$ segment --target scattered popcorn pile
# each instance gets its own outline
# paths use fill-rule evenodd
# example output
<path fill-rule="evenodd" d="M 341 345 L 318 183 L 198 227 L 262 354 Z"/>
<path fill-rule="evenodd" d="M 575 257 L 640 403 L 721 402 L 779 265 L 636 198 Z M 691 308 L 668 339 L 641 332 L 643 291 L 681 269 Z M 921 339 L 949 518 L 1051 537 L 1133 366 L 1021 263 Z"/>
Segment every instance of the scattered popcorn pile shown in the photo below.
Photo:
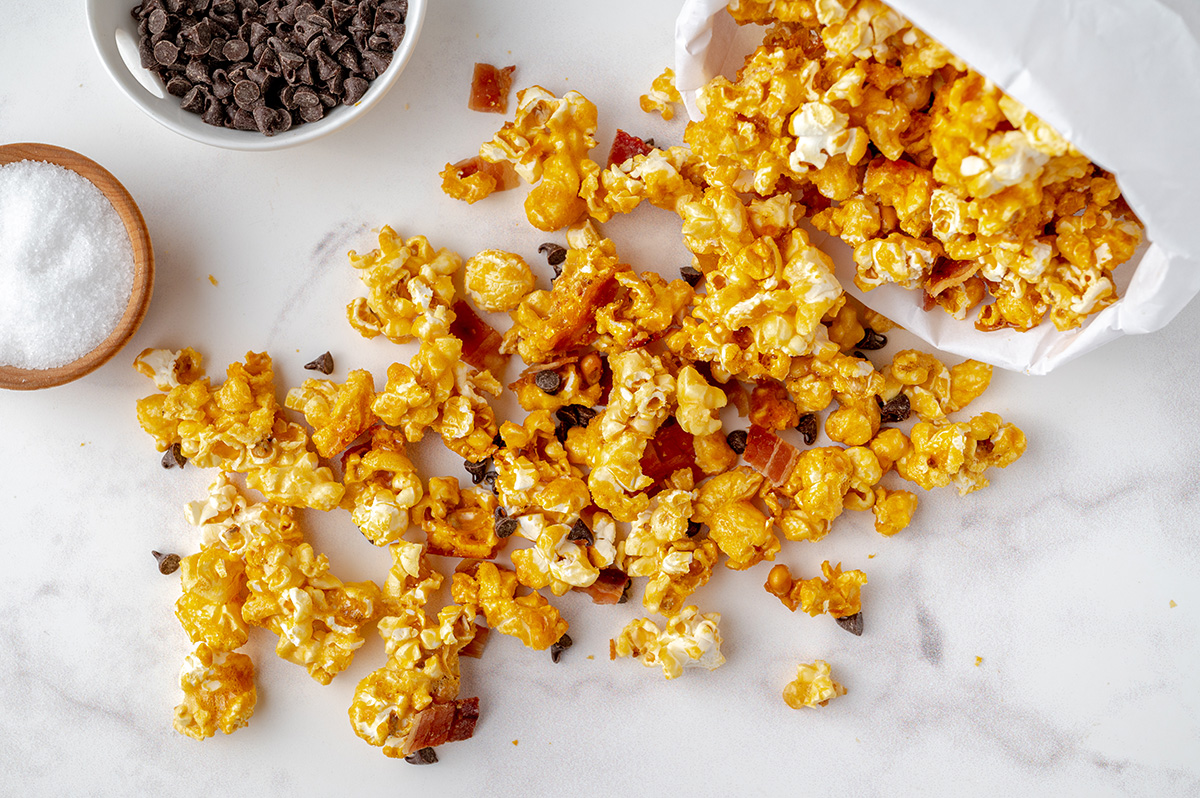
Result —
<path fill-rule="evenodd" d="M 1018 460 L 1025 450 L 1024 434 L 988 411 L 963 420 L 951 420 L 987 389 L 991 368 L 972 360 L 950 367 L 922 351 L 902 351 L 878 366 L 866 355 L 885 346 L 888 321 L 850 299 L 798 221 L 815 205 L 831 225 L 841 208 L 859 207 L 876 225 L 857 223 L 865 245 L 927 255 L 905 281 L 918 283 L 946 270 L 927 225 L 892 228 L 920 215 L 935 188 L 959 201 L 972 233 L 961 234 L 987 252 L 1002 252 L 1008 233 L 985 236 L 978 225 L 1009 207 L 1009 219 L 1038 212 L 1026 200 L 1052 194 L 1052 173 L 1091 174 L 1089 187 L 1112 181 L 1063 145 L 984 204 L 985 180 L 938 187 L 934 154 L 922 162 L 897 159 L 941 146 L 929 137 L 948 126 L 960 127 L 993 174 L 1012 175 L 987 142 L 1016 132 L 1039 146 L 1060 147 L 1053 133 L 1028 116 L 995 134 L 962 106 L 957 81 L 975 81 L 972 102 L 1008 102 L 958 61 L 875 2 L 771 4 L 788 21 L 770 30 L 737 84 L 714 81 L 707 94 L 709 120 L 688 126 L 690 148 L 656 149 L 626 134 L 605 168 L 587 157 L 595 145 L 596 107 L 576 91 L 559 98 L 539 86 L 519 91 L 515 118 L 482 146 L 476 165 L 448 165 L 442 176 L 446 193 L 472 203 L 508 184 L 478 164 L 505 164 L 533 187 L 524 209 L 539 230 L 564 230 L 567 245 L 541 249 L 557 273 L 548 290 L 519 255 L 489 249 L 469 259 L 384 226 L 377 250 L 349 257 L 368 294 L 347 306 L 348 322 L 365 336 L 419 347 L 408 364 L 393 363 L 381 391 L 368 371 L 351 370 L 343 383 L 313 378 L 286 394 L 285 408 L 302 412 L 312 435 L 278 406 L 270 358 L 254 352 L 228 368 L 226 382 L 214 389 L 193 350 L 145 350 L 135 364 L 160 391 L 138 402 L 138 419 L 160 450 L 221 471 L 206 499 L 187 506 L 188 519 L 200 532 L 201 550 L 184 559 L 177 613 L 196 649 L 185 660 L 176 729 L 199 739 L 244 726 L 255 705 L 252 662 L 237 650 L 260 625 L 278 636 L 277 653 L 325 684 L 345 668 L 373 626 L 385 640 L 386 662 L 359 684 L 349 712 L 354 732 L 389 756 L 432 762 L 430 748 L 473 733 L 479 700 L 459 698 L 460 656 L 478 657 L 490 630 L 558 657 L 570 643 L 567 621 L 544 594 L 585 591 L 596 604 L 625 601 L 632 579 L 644 579 L 642 601 L 647 612 L 610 640 L 610 657 L 633 657 L 675 679 L 686 666 L 714 669 L 723 663 L 718 615 L 688 602 L 719 565 L 741 571 L 774 558 L 786 541 L 814 541 L 825 537 L 845 510 L 870 511 L 881 535 L 896 535 L 912 521 L 918 495 L 899 486 L 903 480 L 925 489 L 954 485 L 963 496 L 988 484 L 987 471 Z M 681 217 L 683 237 L 694 258 L 678 280 L 640 271 L 623 262 L 598 225 L 646 200 Z M 375 546 L 389 547 L 394 563 L 383 585 L 341 582 L 304 540 L 291 508 L 342 509 Z M 862 572 L 823 562 L 820 576 L 796 580 L 785 565 L 772 569 L 764 587 L 790 609 L 829 615 L 854 634 L 862 634 Z M 1039 274 L 995 261 L 954 284 L 961 293 L 985 283 L 999 299 L 1011 286 L 1037 294 L 1034 309 L 1066 295 L 1040 292 L 1072 268 L 1051 257 Z M 419 473 L 405 450 L 430 431 L 463 460 L 475 486 Z M 782 694 L 790 707 L 821 705 L 844 692 L 825 661 L 802 664 Z M 498 419 L 489 400 L 503 391 L 499 378 L 517 354 L 527 367 L 508 387 L 527 414 L 522 421 Z M 1114 250 L 1112 209 L 1062 219 L 1048 247 L 1060 254 L 1065 220 L 1109 217 L 1101 237 Z M 431 555 L 461 559 L 449 583 L 453 604 L 430 606 L 446 577 Z M 659 111 L 676 98 L 667 73 L 642 106 Z M 483 321 L 471 306 L 508 314 L 512 325 L 502 334 Z M 897 275 L 876 259 L 861 262 L 860 281 Z M 267 499 L 251 502 L 229 479 L 234 471 Z M 763 17 L 760 6 L 734 6 L 739 20 Z"/>

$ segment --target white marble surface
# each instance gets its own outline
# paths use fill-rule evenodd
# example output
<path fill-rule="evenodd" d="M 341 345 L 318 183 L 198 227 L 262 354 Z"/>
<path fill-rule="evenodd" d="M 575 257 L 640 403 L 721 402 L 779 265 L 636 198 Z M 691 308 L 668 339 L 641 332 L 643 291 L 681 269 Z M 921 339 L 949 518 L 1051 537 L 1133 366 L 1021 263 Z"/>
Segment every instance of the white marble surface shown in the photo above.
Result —
<path fill-rule="evenodd" d="M 472 151 L 502 120 L 464 110 L 473 61 L 518 64 L 517 83 L 583 91 L 600 106 L 602 147 L 618 126 L 677 143 L 683 128 L 640 113 L 635 100 L 669 59 L 675 2 L 557 3 L 435 0 L 414 58 L 392 94 L 362 121 L 329 139 L 279 153 L 239 155 L 180 139 L 141 115 L 99 69 L 77 0 L 6 0 L 0 32 L 0 142 L 39 141 L 70 147 L 100 162 L 125 183 L 145 212 L 159 259 L 155 297 L 139 334 L 111 364 L 77 383 L 41 392 L 0 395 L 0 795 L 544 795 L 973 794 L 1186 796 L 1200 794 L 1199 556 L 1200 307 L 1194 304 L 1159 334 L 1126 339 L 1042 379 L 1000 373 L 977 407 L 999 412 L 1027 431 L 1029 453 L 984 491 L 963 499 L 948 490 L 926 495 L 912 527 L 891 540 L 876 536 L 865 517 L 851 518 L 819 545 L 786 545 L 779 559 L 808 574 L 827 557 L 867 571 L 865 635 L 854 639 L 826 619 L 792 615 L 760 588 L 768 566 L 720 574 L 695 597 L 703 609 L 721 611 L 727 665 L 669 682 L 635 662 L 607 660 L 607 641 L 639 607 L 596 607 L 579 595 L 559 600 L 576 643 L 559 665 L 507 638 L 493 640 L 483 661 L 464 667 L 464 695 L 480 695 L 483 714 L 474 739 L 442 748 L 442 762 L 422 769 L 387 759 L 353 736 L 345 713 L 357 680 L 382 663 L 382 645 L 371 639 L 349 670 L 326 688 L 272 654 L 273 636 L 257 629 L 248 648 L 260 666 L 258 708 L 249 728 L 199 743 L 171 731 L 179 665 L 189 645 L 172 614 L 178 579 L 158 575 L 149 551 L 197 548 L 180 506 L 203 493 L 212 473 L 162 470 L 151 440 L 136 425 L 133 402 L 151 388 L 128 364 L 144 346 L 197 347 L 214 373 L 249 349 L 271 351 L 282 387 L 300 383 L 303 363 L 329 348 L 337 359 L 336 379 L 358 366 L 380 373 L 399 353 L 387 342 L 366 342 L 345 325 L 341 308 L 359 289 L 344 252 L 372 247 L 371 228 L 387 223 L 468 255 L 485 247 L 511 248 L 533 261 L 544 236 L 523 222 L 517 192 L 468 208 L 440 195 L 436 171 Z M 606 227 L 624 257 L 638 267 L 670 271 L 687 262 L 671 217 L 650 208 Z M 383 579 L 389 562 L 338 513 L 304 516 L 313 541 L 345 579 Z M 779 699 L 799 660 L 828 659 L 850 693 L 821 710 L 793 712 Z M 453 464 L 428 440 L 417 457 L 429 471 Z"/>

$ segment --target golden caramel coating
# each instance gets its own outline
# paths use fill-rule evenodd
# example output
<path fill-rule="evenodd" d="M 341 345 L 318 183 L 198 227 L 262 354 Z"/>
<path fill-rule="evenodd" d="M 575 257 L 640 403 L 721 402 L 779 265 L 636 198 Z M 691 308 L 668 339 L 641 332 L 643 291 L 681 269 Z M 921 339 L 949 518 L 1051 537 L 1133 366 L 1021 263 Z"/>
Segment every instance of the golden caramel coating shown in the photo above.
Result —
<path fill-rule="evenodd" d="M 653 148 L 646 154 L 637 153 L 621 163 L 614 163 L 602 170 L 590 161 L 585 162 L 585 172 L 579 194 L 585 200 L 590 216 L 598 222 L 607 222 L 616 214 L 630 213 L 644 200 L 662 209 L 678 212 L 682 204 L 698 198 L 704 189 L 687 175 L 696 165 L 690 150 L 682 147 L 672 147 L 665 150 Z"/>
<path fill-rule="evenodd" d="M 180 685 L 184 693 L 183 702 L 175 708 L 174 729 L 199 741 L 214 735 L 218 728 L 227 735 L 246 725 L 254 711 L 257 697 L 254 682 L 254 667 L 250 657 L 243 654 L 212 648 L 203 642 L 197 642 L 192 652 L 185 658 L 180 674 Z"/>
<path fill-rule="evenodd" d="M 727 405 L 728 399 L 724 391 L 709 384 L 701 374 L 690 364 L 680 369 L 676 378 L 676 404 L 675 418 L 683 429 L 695 436 L 710 436 L 722 429 L 719 411 Z"/>
<path fill-rule="evenodd" d="M 510 555 L 520 585 L 536 590 L 548 587 L 555 596 L 562 596 L 575 587 L 583 588 L 592 585 L 599 576 L 599 566 L 593 562 L 587 546 L 568 537 L 572 527 L 571 523 L 556 522 L 541 513 L 528 513 L 519 517 L 517 534 L 533 542 L 534 546 L 513 551 Z M 615 537 L 615 525 L 610 530 Z"/>
<path fill-rule="evenodd" d="M 350 449 L 342 458 L 344 494 L 341 506 L 351 513 L 351 519 L 371 542 L 380 546 L 397 542 L 409 527 L 411 511 L 424 496 L 424 488 L 414 465 L 406 453 L 406 441 L 397 431 L 384 427 L 374 427 L 368 444 Z"/>
<path fill-rule="evenodd" d="M 470 298 L 484 310 L 495 312 L 506 312 L 514 309 L 535 286 L 536 280 L 527 262 L 517 254 L 489 248 L 467 259 L 464 269 L 464 284 Z"/>
<path fill-rule="evenodd" d="M 1004 423 L 995 413 L 982 413 L 970 421 L 937 425 L 926 422 L 918 422 L 910 432 L 908 449 L 895 463 L 896 471 L 904 478 L 928 490 L 954 483 L 961 496 L 988 485 L 984 472 L 991 467 L 1007 467 L 1024 453 L 1026 446 L 1025 435 L 1012 424 Z"/>
<path fill-rule="evenodd" d="M 875 487 L 872 509 L 875 519 L 874 524 L 876 531 L 883 535 L 890 537 L 908 526 L 918 504 L 918 497 L 909 491 L 888 489 L 883 487 Z"/>
<path fill-rule="evenodd" d="M 861 586 L 867 582 L 865 574 L 857 570 L 843 572 L 840 564 L 831 567 L 827 560 L 822 565 L 823 576 L 805 580 L 794 580 L 787 566 L 781 564 L 773 567 L 764 586 L 767 592 L 778 597 L 785 606 L 794 611 L 798 608 L 812 616 L 826 613 L 836 618 L 848 617 L 861 611 Z"/>
<path fill-rule="evenodd" d="M 553 362 L 530 367 L 514 382 L 506 386 L 514 392 L 520 405 L 527 411 L 540 410 L 552 411 L 570 405 L 580 405 L 590 408 L 598 404 L 602 392 L 601 377 L 601 368 L 591 369 L 589 358 L 567 357 Z M 559 377 L 559 389 L 551 395 L 536 384 L 537 374 L 548 370 L 554 371 Z M 592 352 L 590 356 L 599 364 L 599 357 Z"/>
<path fill-rule="evenodd" d="M 967 360 L 949 369 L 931 354 L 913 350 L 906 350 L 896 354 L 891 364 L 883 370 L 885 384 L 880 394 L 885 401 L 889 401 L 902 391 L 909 398 L 911 407 L 924 422 L 945 422 L 948 415 L 964 408 L 985 391 L 991 380 L 993 366 L 974 360 Z"/>
<path fill-rule="evenodd" d="M 373 376 L 367 370 L 353 370 L 348 374 L 346 383 L 340 385 L 328 380 L 306 379 L 301 387 L 290 390 L 285 399 L 285 406 L 303 413 L 308 424 L 314 428 L 312 440 L 319 454 L 327 459 L 341 452 L 375 423 L 377 419 L 371 408 L 375 395 Z"/>
<path fill-rule="evenodd" d="M 783 697 L 788 706 L 794 709 L 805 707 L 824 706 L 834 698 L 846 694 L 846 689 L 832 679 L 830 664 L 822 660 L 817 660 L 810 664 L 801 663 L 798 667 L 796 679 L 786 685 L 783 691 Z"/>
<path fill-rule="evenodd" d="M 466 571 L 456 572 L 453 577 L 452 594 L 455 601 L 463 605 L 477 606 L 484 615 L 490 628 L 494 631 L 515 637 L 527 646 L 536 650 L 546 649 L 561 638 L 568 630 L 568 625 L 556 609 L 535 591 L 519 597 L 515 595 L 519 585 L 515 572 L 486 561 L 479 563 Z"/>
<path fill-rule="evenodd" d="M 558 230 L 579 220 L 587 211 L 587 204 L 578 196 L 583 178 L 581 163 L 589 162 L 586 155 L 596 144 L 594 136 L 597 124 L 596 107 L 578 92 L 571 91 L 558 98 L 540 86 L 534 86 L 517 92 L 517 106 L 514 120 L 505 124 L 490 141 L 481 146 L 480 155 L 489 162 L 509 161 L 525 182 L 537 184 L 525 200 L 527 220 L 536 228 L 546 231 Z"/>
<path fill-rule="evenodd" d="M 672 120 L 675 112 L 672 104 L 682 102 L 682 99 L 674 84 L 675 75 L 673 69 L 667 67 L 660 75 L 653 80 L 650 92 L 640 96 L 639 103 L 641 110 L 647 113 L 659 112 L 664 120 Z"/>
<path fill-rule="evenodd" d="M 666 679 L 674 679 L 681 675 L 683 667 L 701 667 L 711 671 L 724 664 L 725 660 L 720 650 L 722 640 L 718 628 L 720 613 L 700 613 L 695 605 L 690 605 L 668 618 L 662 631 L 650 618 L 631 621 L 616 638 L 610 640 L 610 659 L 633 656 L 640 659 L 645 667 L 660 666 Z"/>
<path fill-rule="evenodd" d="M 382 334 L 395 343 L 404 343 L 415 337 L 425 340 L 445 333 L 454 317 L 455 290 L 452 277 L 462 265 L 462 258 L 446 248 L 435 250 L 425 237 L 418 236 L 405 240 L 390 227 L 384 226 L 379 233 L 379 247 L 363 256 L 349 252 L 351 265 L 368 289 L 368 297 L 356 299 L 347 306 L 347 315 L 351 326 L 368 339 Z"/>
<path fill-rule="evenodd" d="M 494 451 L 493 461 L 497 474 L 495 485 L 503 505 L 515 513 L 537 510 L 569 526 L 592 501 L 581 470 L 569 460 L 565 447 L 558 439 L 549 410 L 535 410 L 527 416 L 522 426 L 506 421 L 499 432 L 506 445 Z"/>
<path fill-rule="evenodd" d="M 246 584 L 244 563 L 240 557 L 217 546 L 207 546 L 200 551 L 181 560 L 180 567 L 182 594 L 176 603 L 176 615 L 188 636 L 195 643 L 202 643 L 215 651 L 233 651 L 248 641 L 248 628 L 242 616 L 242 607 L 248 595 Z"/>
<path fill-rule="evenodd" d="M 308 437 L 301 425 L 285 420 L 277 403 L 271 359 L 264 353 L 247 353 L 246 362 L 229 364 L 226 381 L 214 392 L 191 349 L 175 353 L 151 349 L 138 357 L 141 364 L 156 360 L 174 363 L 163 367 L 178 382 L 165 393 L 148 396 L 137 402 L 138 424 L 154 437 L 161 452 L 179 443 L 181 454 L 197 467 L 218 467 L 245 473 L 249 485 L 278 503 L 327 510 L 339 504 L 343 491 L 328 468 L 320 466 L 316 454 L 308 450 Z"/>
<path fill-rule="evenodd" d="M 635 519 L 626 538 L 618 544 L 618 565 L 631 577 L 649 577 L 643 596 L 643 604 L 647 610 L 669 616 L 679 612 L 685 600 L 708 580 L 718 557 L 717 543 L 710 538 L 698 539 L 687 534 L 693 510 L 691 490 L 687 489 L 661 490 L 651 502 L 649 507 Z"/>
<path fill-rule="evenodd" d="M 799 422 L 800 412 L 788 394 L 786 387 L 776 380 L 765 380 L 757 383 L 750 394 L 749 422 L 769 430 L 779 430 L 793 428 Z"/>
<path fill-rule="evenodd" d="M 453 477 L 431 477 L 424 498 L 413 508 L 413 519 L 426 534 L 429 553 L 447 556 L 492 559 L 504 543 L 494 532 L 494 514 L 498 504 L 493 494 L 475 490 L 460 490 L 458 480 Z"/>

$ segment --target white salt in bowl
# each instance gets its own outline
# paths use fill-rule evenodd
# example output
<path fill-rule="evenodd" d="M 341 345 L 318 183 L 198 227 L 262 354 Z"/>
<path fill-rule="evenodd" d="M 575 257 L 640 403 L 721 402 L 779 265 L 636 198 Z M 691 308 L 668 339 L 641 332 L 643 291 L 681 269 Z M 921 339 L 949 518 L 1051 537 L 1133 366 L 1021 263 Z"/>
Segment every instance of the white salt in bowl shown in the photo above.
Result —
<path fill-rule="evenodd" d="M 42 369 L 31 369 L 0 365 L 0 388 L 22 390 L 40 389 L 60 385 L 77 379 L 97 369 L 115 355 L 130 339 L 144 318 L 152 293 L 154 273 L 154 257 L 147 227 L 140 211 L 130 194 L 114 176 L 95 162 L 73 151 L 47 144 L 21 143 L 0 146 L 0 166 L 25 160 L 47 162 L 72 171 L 90 181 L 108 200 L 116 211 L 129 237 L 132 250 L 134 271 L 131 293 L 123 313 L 113 330 L 95 348 L 71 362 L 59 367 Z"/>
<path fill-rule="evenodd" d="M 157 77 L 141 66 L 137 48 L 138 40 L 137 22 L 130 13 L 139 0 L 86 0 L 87 18 L 94 45 L 106 70 L 119 87 L 139 108 L 156 121 L 173 131 L 196 141 L 223 148 L 247 151 L 263 151 L 283 149 L 321 138 L 347 126 L 364 115 L 383 98 L 396 82 L 409 60 L 418 40 L 429 0 L 409 0 L 405 24 L 405 34 L 385 71 L 372 81 L 364 96 L 353 106 L 339 105 L 327 111 L 322 119 L 292 126 L 289 130 L 268 137 L 257 131 L 236 130 L 207 124 L 196 114 L 182 109 L 180 98 L 168 94 Z"/>

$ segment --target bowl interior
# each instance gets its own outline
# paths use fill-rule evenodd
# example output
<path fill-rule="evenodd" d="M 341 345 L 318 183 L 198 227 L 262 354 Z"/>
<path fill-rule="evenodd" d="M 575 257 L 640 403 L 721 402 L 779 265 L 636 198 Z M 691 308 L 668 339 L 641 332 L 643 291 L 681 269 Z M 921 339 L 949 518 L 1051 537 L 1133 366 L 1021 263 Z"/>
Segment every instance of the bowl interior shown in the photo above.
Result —
<path fill-rule="evenodd" d="M 138 0 L 87 0 L 87 18 L 94 45 L 105 68 L 117 84 L 146 114 L 173 131 L 200 142 L 229 149 L 252 151 L 275 150 L 297 145 L 327 135 L 357 119 L 384 96 L 404 69 L 417 42 L 429 0 L 409 0 L 405 34 L 387 69 L 373 81 L 361 100 L 352 107 L 340 106 L 333 108 L 320 120 L 295 126 L 287 131 L 268 137 L 257 132 L 227 129 L 206 124 L 197 114 L 182 110 L 180 99 L 166 93 L 156 76 L 141 67 L 137 52 L 137 23 L 130 12 Z"/>
<path fill-rule="evenodd" d="M 51 145 L 30 143 L 0 145 L 0 165 L 26 160 L 48 162 L 76 172 L 95 185 L 110 202 L 120 217 L 130 238 L 134 262 L 134 278 L 131 294 L 123 315 L 113 330 L 95 349 L 66 365 L 49 369 L 26 369 L 0 365 L 0 388 L 28 390 L 55 386 L 77 379 L 101 366 L 120 350 L 137 329 L 145 315 L 153 288 L 154 260 L 149 234 L 142 214 L 126 189 L 114 176 L 98 164 L 73 151 Z"/>

